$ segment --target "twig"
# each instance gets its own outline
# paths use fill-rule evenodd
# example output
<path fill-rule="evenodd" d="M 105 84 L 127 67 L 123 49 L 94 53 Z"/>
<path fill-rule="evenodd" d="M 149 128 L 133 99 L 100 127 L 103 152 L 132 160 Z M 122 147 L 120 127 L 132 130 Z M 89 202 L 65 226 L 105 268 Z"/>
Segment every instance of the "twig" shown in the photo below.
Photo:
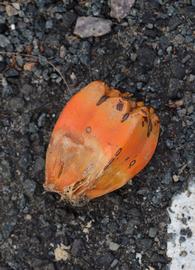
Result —
<path fill-rule="evenodd" d="M 39 56 L 38 56 L 26 54 L 25 53 L 11 52 L 0 51 L 0 55 L 1 54 L 9 56 L 13 56 L 13 55 L 17 56 L 28 57 L 33 59 L 37 61 L 39 61 Z M 44 58 L 45 62 L 49 65 L 60 75 L 63 80 L 64 84 L 65 84 L 68 91 L 68 93 L 70 93 L 70 89 L 66 80 L 61 71 L 51 62 L 46 58 L 44 57 Z M 41 57 L 42 57 L 44 56 L 40 56 Z"/>

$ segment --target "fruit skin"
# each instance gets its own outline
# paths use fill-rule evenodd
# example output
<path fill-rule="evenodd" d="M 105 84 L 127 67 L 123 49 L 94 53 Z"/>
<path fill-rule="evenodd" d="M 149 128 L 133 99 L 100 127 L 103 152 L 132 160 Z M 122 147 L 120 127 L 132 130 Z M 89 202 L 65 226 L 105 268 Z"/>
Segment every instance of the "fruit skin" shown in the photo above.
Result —
<path fill-rule="evenodd" d="M 132 99 L 130 93 L 122 93 L 116 89 L 110 88 L 102 81 L 94 81 L 89 84 L 72 97 L 65 106 L 58 119 L 52 133 L 46 156 L 46 173 L 44 186 L 46 190 L 59 193 L 62 197 L 74 204 L 78 204 L 82 201 L 89 200 L 103 195 L 121 187 L 134 177 L 138 172 L 142 170 L 153 156 L 158 140 L 160 127 L 159 118 L 154 112 L 153 108 L 144 106 L 144 102 L 137 102 Z"/>

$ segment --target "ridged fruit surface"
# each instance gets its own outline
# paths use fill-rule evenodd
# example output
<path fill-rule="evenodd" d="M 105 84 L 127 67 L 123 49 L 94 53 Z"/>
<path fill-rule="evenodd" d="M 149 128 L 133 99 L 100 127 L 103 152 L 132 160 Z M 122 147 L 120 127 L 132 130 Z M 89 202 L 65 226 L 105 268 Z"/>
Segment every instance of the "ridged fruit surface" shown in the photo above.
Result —
<path fill-rule="evenodd" d="M 109 87 L 101 80 L 92 82 L 75 94 L 65 106 L 56 123 L 51 137 L 46 156 L 46 174 L 44 186 L 46 190 L 59 193 L 62 197 L 74 204 L 79 204 L 80 201 L 92 199 L 113 191 L 121 187 L 125 184 L 144 168 L 153 156 L 158 141 L 160 125 L 158 116 L 154 112 L 153 108 L 144 106 L 144 102 L 137 102 L 132 99 L 130 93 L 122 93 L 115 89 Z"/>

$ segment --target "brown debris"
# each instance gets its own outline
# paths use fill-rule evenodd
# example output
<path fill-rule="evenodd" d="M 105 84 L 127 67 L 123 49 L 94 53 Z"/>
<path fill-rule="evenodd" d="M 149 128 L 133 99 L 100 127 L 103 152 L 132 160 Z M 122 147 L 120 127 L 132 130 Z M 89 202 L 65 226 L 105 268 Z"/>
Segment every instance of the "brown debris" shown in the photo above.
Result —
<path fill-rule="evenodd" d="M 28 62 L 24 64 L 23 69 L 26 71 L 32 71 L 33 67 L 34 69 L 35 63 L 33 62 Z"/>
<path fill-rule="evenodd" d="M 175 108 L 182 107 L 184 104 L 184 102 L 181 98 L 180 100 L 176 100 L 176 101 L 169 100 L 168 105 L 169 108 Z"/>

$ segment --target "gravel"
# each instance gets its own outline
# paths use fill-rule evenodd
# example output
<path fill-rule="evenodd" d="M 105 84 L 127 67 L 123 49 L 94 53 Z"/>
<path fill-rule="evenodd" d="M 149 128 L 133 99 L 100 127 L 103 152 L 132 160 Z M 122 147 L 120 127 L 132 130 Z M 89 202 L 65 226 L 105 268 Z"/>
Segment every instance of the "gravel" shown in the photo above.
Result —
<path fill-rule="evenodd" d="M 98 37 L 104 35 L 110 32 L 112 23 L 110 20 L 108 20 L 96 17 L 92 17 L 90 16 L 86 17 L 82 16 L 84 17 L 79 17 L 77 20 L 74 31 L 74 34 L 77 35 L 82 38 L 93 37 L 91 36 Z"/>
<path fill-rule="evenodd" d="M 39 0 L 37 1 L 21 1 L 19 6 L 11 2 L 0 5 L 0 52 L 0 83 L 0 220 L 0 269 L 12 270 L 41 269 L 69 270 L 82 269 L 102 269 L 132 270 L 151 269 L 165 270 L 170 260 L 167 256 L 167 246 L 169 217 L 167 211 L 174 195 L 186 190 L 190 178 L 194 172 L 194 140 L 195 68 L 194 37 L 195 9 L 194 1 L 175 1 L 137 0 L 130 9 L 126 17 L 118 21 L 110 16 L 110 6 L 107 0 L 79 1 L 53 1 Z M 102 80 L 114 87 L 131 92 L 138 98 L 155 108 L 161 120 L 161 131 L 159 143 L 155 154 L 148 166 L 136 176 L 132 182 L 119 190 L 91 202 L 86 206 L 75 208 L 60 200 L 58 195 L 43 190 L 45 154 L 53 127 L 64 105 L 74 93 L 92 80 Z M 84 18 L 107 23 L 101 29 L 101 36 L 93 31 L 89 34 L 86 26 L 77 33 L 74 28 L 80 18 Z M 55 251 L 58 246 L 62 249 L 62 259 L 55 261 Z M 26 70 L 25 63 L 34 63 L 34 68 Z M 181 237 L 188 239 L 189 231 L 182 231 Z M 69 86 L 69 90 L 64 82 L 66 80 Z M 8 5 L 12 7 L 9 11 L 8 15 Z"/>
<path fill-rule="evenodd" d="M 111 9 L 110 16 L 117 19 L 119 21 L 120 21 L 128 15 L 135 1 L 136 0 L 111 0 Z"/>
<path fill-rule="evenodd" d="M 8 46 L 10 43 L 9 39 L 4 35 L 2 34 L 0 34 L 0 47 L 4 48 Z M 1 32 L 4 32 L 5 28 L 6 29 L 4 25 L 5 24 L 1 25 Z"/>

